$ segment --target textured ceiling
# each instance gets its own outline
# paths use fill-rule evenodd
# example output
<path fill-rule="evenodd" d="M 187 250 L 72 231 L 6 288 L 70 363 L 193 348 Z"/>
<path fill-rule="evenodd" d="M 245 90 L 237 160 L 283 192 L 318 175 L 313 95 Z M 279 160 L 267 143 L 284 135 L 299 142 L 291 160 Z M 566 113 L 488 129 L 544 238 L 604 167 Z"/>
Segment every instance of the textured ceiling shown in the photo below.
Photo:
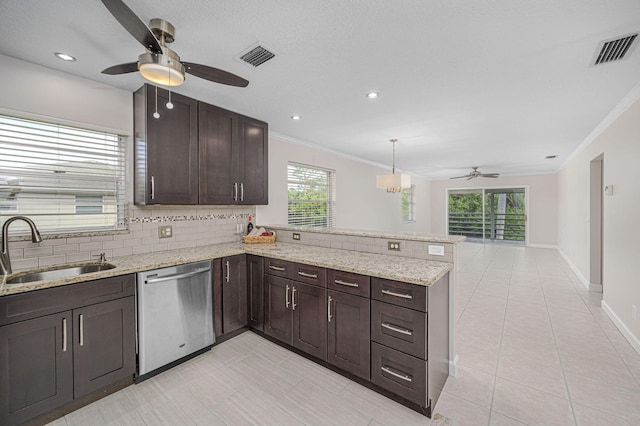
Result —
<path fill-rule="evenodd" d="M 513 174 L 555 172 L 570 154 L 640 81 L 640 49 L 636 47 L 624 61 L 594 67 L 590 65 L 599 42 L 640 30 L 640 0 L 502 0 L 486 1 L 450 0 L 311 0 L 295 1 L 221 0 L 211 1 L 125 0 L 128 6 L 145 22 L 156 17 L 167 19 L 176 26 L 176 40 L 172 46 L 184 60 L 209 65 L 235 73 L 251 81 L 247 88 L 226 87 L 189 76 L 179 93 L 268 121 L 273 132 L 374 163 L 391 165 L 391 138 L 398 138 L 396 162 L 399 169 L 430 178 L 443 178 L 468 172 L 471 166 L 481 166 L 481 171 Z M 99 0 L 1 0 L 0 5 L 0 53 L 132 91 L 145 82 L 138 74 L 106 76 L 99 71 L 114 64 L 135 61 L 143 49 L 114 19 Z M 259 40 L 279 55 L 256 70 L 234 58 Z M 66 52 L 78 58 L 76 63 L 65 63 L 53 57 L 54 52 Z M 380 98 L 371 101 L 364 95 L 372 90 L 380 92 Z M 299 122 L 289 119 L 294 113 L 303 116 Z M 550 154 L 559 155 L 555 160 L 544 160 Z"/>

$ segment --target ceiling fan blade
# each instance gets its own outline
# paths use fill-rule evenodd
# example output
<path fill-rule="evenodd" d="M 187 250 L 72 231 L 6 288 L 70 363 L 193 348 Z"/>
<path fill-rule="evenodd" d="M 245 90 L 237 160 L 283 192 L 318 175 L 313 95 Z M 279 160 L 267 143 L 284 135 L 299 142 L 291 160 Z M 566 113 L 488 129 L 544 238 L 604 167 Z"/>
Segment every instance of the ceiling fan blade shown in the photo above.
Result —
<path fill-rule="evenodd" d="M 112 66 L 107 68 L 102 71 L 103 74 L 114 75 L 124 74 L 138 71 L 138 62 L 132 62 L 130 63 L 126 63 Z"/>
<path fill-rule="evenodd" d="M 498 178 L 499 176 L 499 174 L 481 174 L 480 177 L 489 178 Z"/>
<path fill-rule="evenodd" d="M 452 177 L 449 179 L 455 179 L 468 178 L 469 176 L 470 175 L 465 175 L 463 176 Z"/>
<path fill-rule="evenodd" d="M 236 75 L 226 71 L 211 67 L 199 64 L 187 62 L 182 62 L 186 69 L 186 72 L 200 78 L 214 82 L 227 85 L 241 87 L 246 87 L 249 83 L 249 81 Z"/>
<path fill-rule="evenodd" d="M 151 31 L 129 7 L 120 0 L 100 0 L 119 23 L 139 42 L 147 49 L 154 53 L 162 53 L 162 49 L 159 42 Z"/>

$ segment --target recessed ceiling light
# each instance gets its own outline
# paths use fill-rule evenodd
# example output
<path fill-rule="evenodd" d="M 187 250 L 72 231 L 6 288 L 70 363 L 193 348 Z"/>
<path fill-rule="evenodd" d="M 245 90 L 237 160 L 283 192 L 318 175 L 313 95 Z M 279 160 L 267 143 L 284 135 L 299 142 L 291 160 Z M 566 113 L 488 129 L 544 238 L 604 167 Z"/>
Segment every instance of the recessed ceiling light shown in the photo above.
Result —
<path fill-rule="evenodd" d="M 544 158 L 546 159 L 553 159 L 558 157 L 558 155 L 549 155 Z"/>
<path fill-rule="evenodd" d="M 377 92 L 371 92 L 366 95 L 368 97 L 366 98 L 372 99 L 376 99 L 378 97 L 379 93 Z"/>
<path fill-rule="evenodd" d="M 55 55 L 57 57 L 62 60 L 67 61 L 73 62 L 76 61 L 76 58 L 70 55 L 63 53 L 56 52 Z"/>
<path fill-rule="evenodd" d="M 293 120 L 300 120 L 301 118 L 301 116 L 297 115 L 292 115 L 291 118 Z"/>

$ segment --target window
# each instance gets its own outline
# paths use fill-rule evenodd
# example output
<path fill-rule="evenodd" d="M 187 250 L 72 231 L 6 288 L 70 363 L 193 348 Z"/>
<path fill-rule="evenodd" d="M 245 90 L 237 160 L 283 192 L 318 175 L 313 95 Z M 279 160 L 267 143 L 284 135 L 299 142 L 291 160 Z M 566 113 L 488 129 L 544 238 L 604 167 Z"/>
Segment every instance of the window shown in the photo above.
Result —
<path fill-rule="evenodd" d="M 335 171 L 304 165 L 288 163 L 288 225 L 328 228 L 334 227 L 335 219 Z"/>
<path fill-rule="evenodd" d="M 4 115 L 0 115 L 0 224 L 10 217 L 16 215 L 24 215 L 32 218 L 42 233 L 51 233 L 124 229 L 126 225 L 125 164 L 125 143 L 120 135 L 102 131 L 97 131 Z M 17 221 L 12 229 L 13 233 L 27 232 L 27 227 Z"/>
<path fill-rule="evenodd" d="M 401 195 L 401 202 L 402 222 L 415 222 L 415 185 L 411 185 L 410 188 L 406 188 L 402 190 Z"/>

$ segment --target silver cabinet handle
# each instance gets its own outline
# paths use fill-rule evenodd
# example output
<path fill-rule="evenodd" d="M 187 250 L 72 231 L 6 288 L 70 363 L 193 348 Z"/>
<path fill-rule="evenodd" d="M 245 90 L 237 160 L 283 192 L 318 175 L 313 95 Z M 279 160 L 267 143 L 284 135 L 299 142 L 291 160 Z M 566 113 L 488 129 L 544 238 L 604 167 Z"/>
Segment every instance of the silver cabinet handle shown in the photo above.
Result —
<path fill-rule="evenodd" d="M 389 368 L 385 366 L 382 366 L 381 369 L 382 371 L 387 373 L 393 376 L 408 382 L 411 383 L 413 379 L 409 376 L 405 374 L 396 373 Z"/>
<path fill-rule="evenodd" d="M 79 335 L 80 333 L 79 340 L 79 345 L 82 346 L 84 345 L 84 318 L 83 314 L 80 314 L 79 317 Z"/>
<path fill-rule="evenodd" d="M 381 292 L 384 294 L 388 295 L 405 299 L 413 299 L 413 297 L 411 294 L 407 294 L 397 293 L 387 290 L 383 289 Z"/>
<path fill-rule="evenodd" d="M 295 298 L 296 288 L 294 285 L 292 288 L 292 295 L 291 299 L 292 305 L 292 310 L 295 311 L 296 306 L 295 302 Z"/>
<path fill-rule="evenodd" d="M 328 299 L 328 309 L 327 311 L 328 321 L 330 324 L 332 320 L 331 307 L 331 303 L 333 300 L 331 296 L 329 296 Z"/>
<path fill-rule="evenodd" d="M 62 335 L 62 341 L 63 339 L 62 346 L 62 351 L 65 352 L 67 351 L 67 322 L 66 318 L 63 318 L 62 321 L 62 328 L 63 326 Z"/>
<path fill-rule="evenodd" d="M 150 183 L 150 193 L 151 191 L 150 197 L 153 201 L 155 198 L 155 180 L 154 176 L 151 176 Z"/>
<path fill-rule="evenodd" d="M 233 200 L 236 201 L 238 200 L 238 185 L 236 181 L 233 186 Z"/>
<path fill-rule="evenodd" d="M 300 271 L 298 273 L 299 276 L 316 279 L 318 278 L 318 275 L 316 274 L 311 274 Z"/>
<path fill-rule="evenodd" d="M 401 327 L 400 327 L 386 322 L 382 322 L 384 323 L 381 323 L 381 326 L 385 328 L 393 331 L 399 333 L 410 336 L 414 335 L 413 334 L 412 330 Z"/>
<path fill-rule="evenodd" d="M 244 197 L 244 187 L 243 183 L 240 183 L 240 201 L 243 201 Z"/>
<path fill-rule="evenodd" d="M 289 308 L 290 303 L 289 300 L 289 296 L 290 286 L 288 285 L 286 285 L 286 300 L 285 307 L 288 308 Z"/>
<path fill-rule="evenodd" d="M 228 261 L 226 261 L 226 274 L 225 279 L 228 284 L 230 281 L 230 262 Z"/>
<path fill-rule="evenodd" d="M 360 286 L 358 285 L 360 284 L 356 283 L 347 282 L 337 279 L 333 281 L 337 284 L 350 287 L 357 288 Z"/>
<path fill-rule="evenodd" d="M 279 271 L 284 271 L 287 269 L 284 267 L 280 267 L 272 265 L 269 265 L 269 269 Z"/>

